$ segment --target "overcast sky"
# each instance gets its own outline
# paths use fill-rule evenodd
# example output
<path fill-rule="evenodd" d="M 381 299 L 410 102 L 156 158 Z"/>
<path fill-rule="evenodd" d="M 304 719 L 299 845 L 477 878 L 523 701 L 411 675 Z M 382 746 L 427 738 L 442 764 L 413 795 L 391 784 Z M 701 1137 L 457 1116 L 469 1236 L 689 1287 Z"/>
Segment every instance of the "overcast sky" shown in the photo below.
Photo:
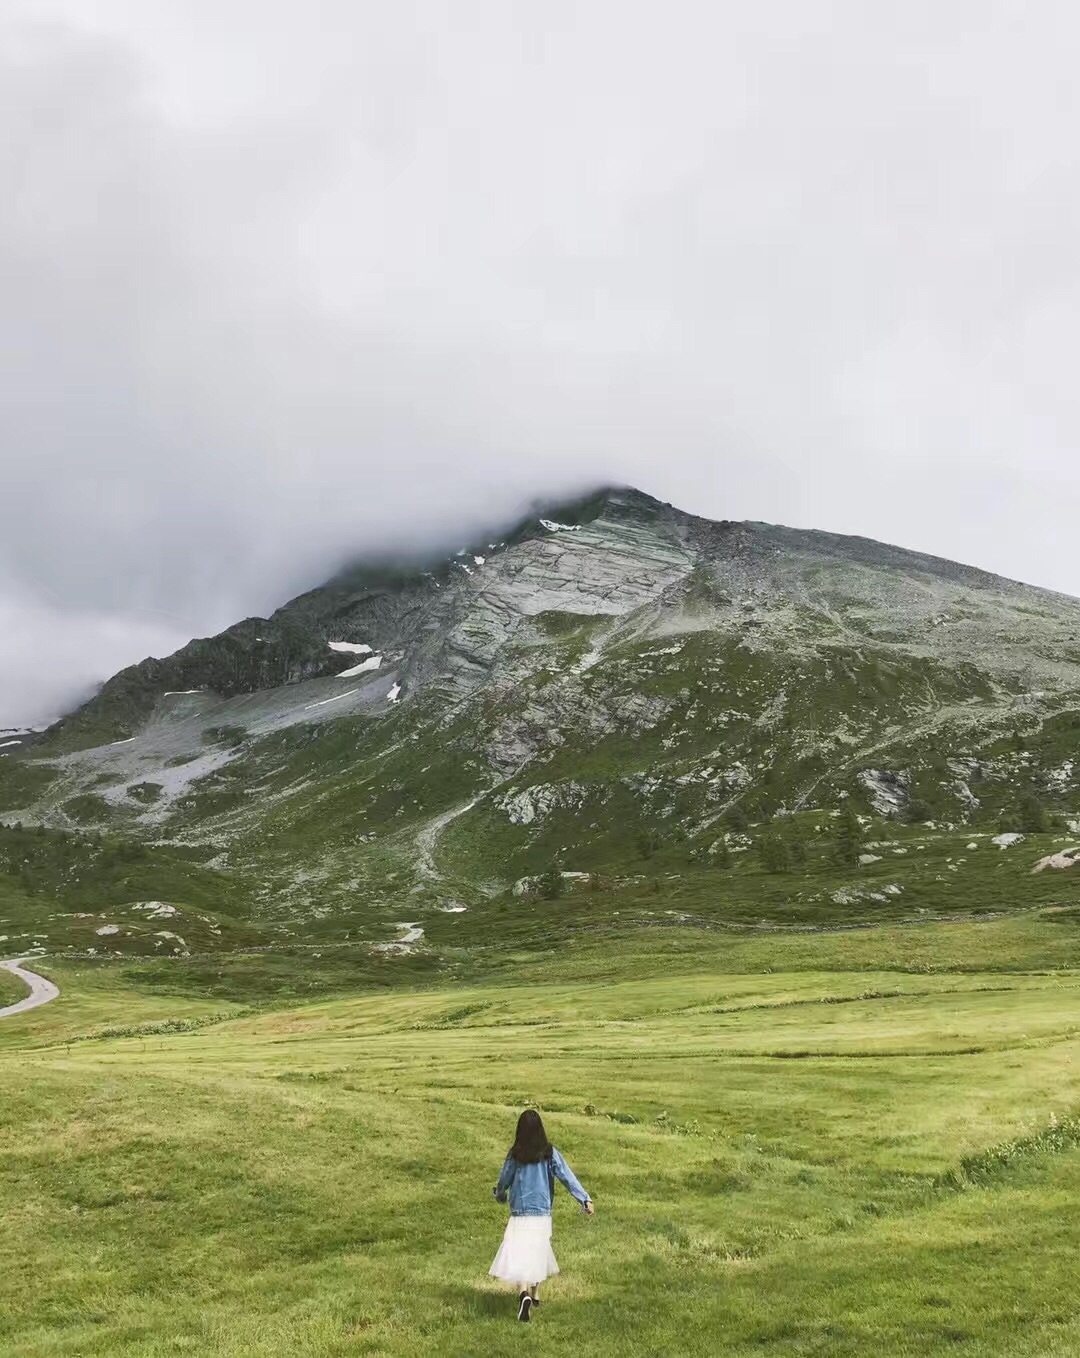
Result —
<path fill-rule="evenodd" d="M 285 601 L 352 552 L 422 541 L 508 516 L 533 497 L 616 479 L 714 518 L 752 518 L 866 534 L 1080 594 L 1080 87 L 1075 72 L 1080 23 L 1074 3 L 979 0 L 543 0 L 0 0 L 0 726 L 51 717 L 116 668 Z"/>

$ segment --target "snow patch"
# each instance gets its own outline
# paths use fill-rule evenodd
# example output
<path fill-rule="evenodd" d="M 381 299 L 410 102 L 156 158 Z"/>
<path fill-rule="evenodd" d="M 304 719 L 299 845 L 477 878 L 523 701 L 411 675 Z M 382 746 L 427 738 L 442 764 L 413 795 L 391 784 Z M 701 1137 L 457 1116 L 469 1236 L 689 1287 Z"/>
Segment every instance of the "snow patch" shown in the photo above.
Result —
<path fill-rule="evenodd" d="M 383 659 L 382 655 L 374 655 L 355 666 L 334 676 L 336 678 L 354 677 L 360 674 L 376 670 L 380 668 Z"/>
<path fill-rule="evenodd" d="M 401 687 L 400 683 L 395 683 L 388 692 L 387 697 L 387 701 L 391 703 L 396 703 L 400 700 Z"/>
<path fill-rule="evenodd" d="M 573 531 L 580 531 L 580 525 L 569 525 L 546 519 L 541 518 L 539 521 L 542 527 L 550 532 Z"/>
<path fill-rule="evenodd" d="M 332 641 L 327 643 L 329 648 L 333 651 L 341 653 L 351 653 L 359 655 L 367 655 L 372 653 L 373 649 L 370 645 L 339 641 Z"/>
<path fill-rule="evenodd" d="M 339 701 L 360 691 L 359 689 L 354 689 L 335 696 L 306 706 L 304 710 L 308 710 Z"/>

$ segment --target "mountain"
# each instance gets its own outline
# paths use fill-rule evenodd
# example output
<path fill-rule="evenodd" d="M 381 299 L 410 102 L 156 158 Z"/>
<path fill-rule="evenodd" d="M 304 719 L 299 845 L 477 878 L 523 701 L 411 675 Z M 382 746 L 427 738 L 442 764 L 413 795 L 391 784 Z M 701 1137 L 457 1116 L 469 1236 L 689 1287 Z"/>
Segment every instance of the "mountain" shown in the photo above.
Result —
<path fill-rule="evenodd" d="M 3 757 L 9 757 L 17 751 L 23 751 L 33 744 L 40 734 L 40 729 L 12 728 L 0 728 L 0 751 Z"/>
<path fill-rule="evenodd" d="M 419 951 L 447 966 L 460 939 L 479 949 L 498 931 L 579 927 L 626 910 L 664 922 L 688 911 L 724 922 L 791 922 L 1003 907 L 1063 891 L 1067 873 L 1030 874 L 1034 848 L 1051 850 L 1080 808 L 1080 601 L 870 540 L 747 522 L 708 522 L 631 489 L 608 489 L 432 561 L 359 564 L 273 613 L 120 672 L 91 701 L 0 764 L 0 814 L 10 829 L 0 840 L 0 870 L 23 941 L 108 952 L 177 953 L 286 940 L 363 942 L 389 960 Z M 149 928 L 143 899 L 192 913 L 187 932 Z M 1035 841 L 990 845 L 1002 831 Z"/>

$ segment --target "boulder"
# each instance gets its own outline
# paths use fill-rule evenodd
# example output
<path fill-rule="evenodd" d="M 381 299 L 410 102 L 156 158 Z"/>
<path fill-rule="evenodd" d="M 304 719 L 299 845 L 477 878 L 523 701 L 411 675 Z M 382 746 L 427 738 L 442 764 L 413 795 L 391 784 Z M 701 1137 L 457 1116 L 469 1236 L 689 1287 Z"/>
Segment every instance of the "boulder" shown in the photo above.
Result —
<path fill-rule="evenodd" d="M 1032 869 L 1032 873 L 1037 873 L 1049 869 L 1064 870 L 1080 864 L 1080 845 L 1071 848 L 1060 850 L 1041 859 Z"/>

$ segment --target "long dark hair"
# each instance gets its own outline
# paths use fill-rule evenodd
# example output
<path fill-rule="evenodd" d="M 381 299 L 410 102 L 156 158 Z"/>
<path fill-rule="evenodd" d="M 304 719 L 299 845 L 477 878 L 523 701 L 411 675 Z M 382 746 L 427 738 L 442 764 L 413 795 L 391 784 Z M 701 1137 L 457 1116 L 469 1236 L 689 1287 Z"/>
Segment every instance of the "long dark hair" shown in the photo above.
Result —
<path fill-rule="evenodd" d="M 546 1134 L 540 1114 L 532 1109 L 527 1109 L 520 1115 L 517 1125 L 514 1143 L 509 1153 L 518 1164 L 538 1163 L 551 1157 L 552 1148 Z"/>

